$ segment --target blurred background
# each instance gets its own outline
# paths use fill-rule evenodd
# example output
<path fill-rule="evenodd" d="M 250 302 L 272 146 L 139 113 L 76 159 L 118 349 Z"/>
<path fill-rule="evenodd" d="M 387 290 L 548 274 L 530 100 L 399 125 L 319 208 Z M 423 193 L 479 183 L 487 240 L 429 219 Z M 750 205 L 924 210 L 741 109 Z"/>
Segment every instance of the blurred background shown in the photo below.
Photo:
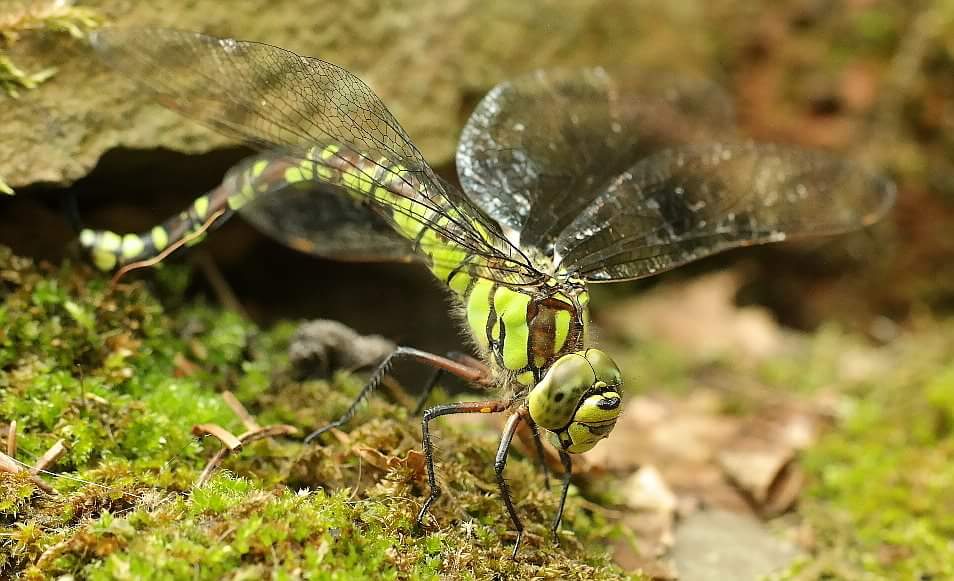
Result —
<path fill-rule="evenodd" d="M 880 169 L 898 183 L 897 205 L 885 221 L 863 232 L 824 240 L 728 252 L 649 280 L 596 288 L 592 306 L 605 343 L 625 362 L 635 389 L 648 394 L 627 412 L 639 422 L 620 446 L 643 446 L 640 459 L 620 461 L 623 448 L 608 448 L 591 462 L 623 473 L 640 465 L 675 466 L 657 477 L 675 492 L 671 503 L 652 496 L 651 509 L 666 513 L 659 530 L 633 529 L 650 539 L 638 550 L 619 548 L 619 563 L 652 567 L 660 554 L 683 554 L 681 572 L 698 570 L 672 537 L 671 515 L 688 515 L 702 505 L 765 516 L 789 512 L 806 481 L 824 481 L 821 464 L 806 458 L 793 485 L 789 452 L 809 448 L 827 425 L 840 425 L 845 409 L 872 395 L 862 387 L 905 365 L 913 354 L 935 354 L 917 373 L 883 381 L 901 390 L 874 400 L 885 406 L 936 376 L 945 377 L 936 392 L 954 388 L 950 372 L 930 366 L 949 363 L 954 277 L 954 5 L 951 1 L 854 0 L 678 1 L 620 0 L 350 0 L 342 3 L 319 0 L 174 0 L 158 3 L 89 0 L 79 5 L 121 25 L 156 24 L 265 42 L 340 64 L 366 81 L 381 97 L 441 175 L 455 181 L 453 158 L 458 133 L 479 99 L 496 83 L 537 68 L 601 65 L 623 78 L 653 71 L 711 79 L 734 98 L 740 131 L 757 139 L 820 147 Z M 24 72 L 52 76 L 32 89 L 0 76 L 19 96 L 0 96 L 0 177 L 17 195 L 0 197 L 0 242 L 19 254 L 57 263 L 76 252 L 60 203 L 73 194 L 86 225 L 137 232 L 179 211 L 250 151 L 156 106 L 127 82 L 97 65 L 80 43 L 65 34 L 25 27 L 3 37 L 3 55 Z M 189 283 L 192 293 L 217 297 L 205 269 L 211 263 L 248 313 L 263 325 L 284 318 L 331 318 L 408 345 L 439 352 L 462 346 L 443 293 L 423 267 L 337 263 L 295 253 L 235 218 L 183 258 L 200 262 Z M 850 578 L 862 572 L 939 575 L 934 540 L 880 539 L 844 556 L 830 548 L 858 523 L 847 518 L 831 529 L 803 524 L 827 510 L 825 502 L 851 491 L 835 488 L 803 501 L 796 521 L 786 521 L 790 549 L 777 554 L 782 566 L 803 550 L 815 556 L 805 575 Z M 713 441 L 726 444 L 740 433 L 763 435 L 778 428 L 793 438 L 762 482 L 742 485 L 730 459 L 721 456 L 711 482 L 702 466 L 714 457 Z M 14 31 L 26 14 L 42 14 L 43 1 L 30 7 L 0 2 L 0 31 Z M 937 540 L 954 531 L 929 514 L 937 505 L 911 510 Z M 656 490 L 652 473 L 634 471 L 633 491 Z M 949 432 L 940 430 L 929 446 L 951 451 Z M 724 534 L 736 525 L 716 520 L 698 530 Z M 939 423 L 952 412 L 949 396 L 941 396 Z M 938 492 L 933 501 L 954 510 L 954 499 Z M 949 467 L 954 453 L 935 461 Z M 876 475 L 859 473 L 857 486 Z M 751 473 L 750 457 L 740 472 Z M 801 395 L 789 401 L 786 388 Z"/>

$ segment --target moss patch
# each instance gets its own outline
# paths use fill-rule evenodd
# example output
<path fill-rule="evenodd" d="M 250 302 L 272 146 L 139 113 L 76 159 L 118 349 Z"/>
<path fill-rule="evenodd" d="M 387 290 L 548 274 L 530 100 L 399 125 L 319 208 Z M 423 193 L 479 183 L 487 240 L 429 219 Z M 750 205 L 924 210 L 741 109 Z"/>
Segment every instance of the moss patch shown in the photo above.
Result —
<path fill-rule="evenodd" d="M 800 510 L 815 533 L 815 556 L 792 570 L 799 577 L 947 579 L 954 577 L 954 515 L 954 367 L 949 356 L 954 350 L 954 324 L 925 323 L 917 334 L 904 337 L 882 354 L 891 359 L 890 371 L 845 395 L 845 416 L 836 428 L 806 454 L 804 462 L 813 480 Z"/>
<path fill-rule="evenodd" d="M 243 427 L 219 394 L 231 389 L 262 424 L 284 422 L 309 430 L 341 412 L 361 385 L 361 379 L 344 373 L 329 381 L 292 382 L 284 355 L 292 326 L 285 324 L 265 333 L 233 314 L 197 305 L 168 311 L 142 283 L 125 283 L 114 289 L 87 268 L 38 266 L 0 247 L 0 427 L 17 421 L 18 459 L 29 464 L 59 439 L 69 450 L 51 469 L 60 477 L 46 477 L 59 494 L 45 495 L 23 474 L 0 473 L 0 577 L 41 578 L 66 574 L 92 578 L 305 578 L 330 579 L 395 578 L 517 578 L 616 579 L 624 576 L 603 553 L 614 528 L 570 499 L 560 550 L 552 550 L 546 531 L 557 501 L 531 463 L 517 456 L 507 465 L 515 497 L 529 532 L 516 563 L 507 558 L 513 539 L 509 520 L 497 496 L 491 464 L 497 436 L 483 432 L 462 434 L 450 420 L 439 425 L 440 476 L 447 486 L 424 535 L 414 530 L 413 521 L 427 488 L 414 452 L 420 449 L 418 420 L 405 410 L 375 397 L 346 432 L 339 432 L 319 446 L 306 447 L 297 439 L 260 440 L 228 458 L 210 482 L 200 490 L 191 488 L 206 462 L 221 446 L 215 438 L 193 439 L 191 425 L 214 422 L 236 433 Z"/>

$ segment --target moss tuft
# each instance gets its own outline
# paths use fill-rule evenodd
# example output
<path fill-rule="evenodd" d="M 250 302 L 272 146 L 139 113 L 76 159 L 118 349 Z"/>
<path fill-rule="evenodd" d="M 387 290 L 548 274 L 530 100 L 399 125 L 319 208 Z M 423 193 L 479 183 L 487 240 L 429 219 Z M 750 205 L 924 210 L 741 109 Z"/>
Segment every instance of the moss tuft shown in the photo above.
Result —
<path fill-rule="evenodd" d="M 877 381 L 860 387 L 843 403 L 847 414 L 838 427 L 807 453 L 804 462 L 813 480 L 801 510 L 816 533 L 820 558 L 801 567 L 811 567 L 812 574 L 851 578 L 950 578 L 954 577 L 954 563 L 951 559 L 954 532 L 954 435 L 951 430 L 954 418 L 954 368 L 950 361 L 954 328 L 949 323 L 900 340 L 891 356 L 895 363 L 889 372 L 879 375 Z"/>

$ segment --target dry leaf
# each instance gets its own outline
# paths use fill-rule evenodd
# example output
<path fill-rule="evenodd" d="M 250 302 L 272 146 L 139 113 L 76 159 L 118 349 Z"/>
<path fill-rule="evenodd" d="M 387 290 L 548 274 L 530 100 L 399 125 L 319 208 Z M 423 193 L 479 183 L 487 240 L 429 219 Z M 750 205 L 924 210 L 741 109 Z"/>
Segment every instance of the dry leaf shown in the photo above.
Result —
<path fill-rule="evenodd" d="M 425 458 L 422 452 L 414 450 L 409 451 L 403 458 L 385 454 L 374 448 L 365 446 L 354 447 L 354 452 L 364 461 L 376 468 L 383 471 L 404 468 L 409 469 L 417 480 L 423 480 L 425 472 Z"/>

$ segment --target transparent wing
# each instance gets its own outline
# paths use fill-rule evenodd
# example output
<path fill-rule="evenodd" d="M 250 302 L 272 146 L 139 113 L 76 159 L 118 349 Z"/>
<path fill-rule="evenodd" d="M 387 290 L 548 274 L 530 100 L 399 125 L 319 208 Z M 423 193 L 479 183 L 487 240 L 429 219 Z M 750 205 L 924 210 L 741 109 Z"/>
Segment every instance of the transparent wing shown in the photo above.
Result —
<path fill-rule="evenodd" d="M 106 29 L 97 30 L 91 37 L 93 46 L 106 62 L 151 90 L 162 104 L 261 149 L 277 153 L 340 173 L 347 167 L 361 179 L 349 181 L 348 195 L 361 198 L 383 219 L 393 223 L 398 214 L 406 221 L 426 222 L 440 239 L 454 242 L 469 253 L 487 258 L 476 275 L 514 284 L 531 284 L 543 277 L 520 250 L 503 237 L 498 226 L 462 194 L 440 181 L 380 99 L 358 78 L 336 65 L 268 45 L 165 29 Z M 371 195 L 379 186 L 388 189 L 413 206 Z M 341 150 L 328 158 L 318 155 L 329 145 L 339 146 Z"/>
<path fill-rule="evenodd" d="M 322 257 L 345 261 L 411 261 L 421 259 L 421 254 L 415 251 L 412 242 L 396 233 L 389 223 L 357 199 L 346 195 L 341 187 L 317 181 L 302 182 L 290 184 L 279 178 L 255 185 L 256 197 L 240 209 L 239 214 L 261 231 L 294 249 Z M 233 184 L 247 174 L 250 168 L 261 161 L 271 164 L 281 164 L 282 160 L 263 154 L 244 160 L 231 169 L 223 184 L 235 191 Z"/>
<path fill-rule="evenodd" d="M 864 170 L 858 164 L 820 152 L 785 146 L 742 142 L 692 145 L 665 150 L 647 158 L 621 173 L 564 229 L 555 244 L 555 261 L 563 268 L 593 282 L 633 279 L 652 275 L 726 249 L 807 236 L 838 233 L 872 224 L 883 216 L 893 203 L 895 190 L 892 182 Z"/>
<path fill-rule="evenodd" d="M 715 137 L 725 138 L 733 132 L 734 116 L 730 98 L 709 82 L 654 75 L 628 80 L 624 86 L 613 80 L 604 70 L 596 68 L 566 71 L 538 71 L 527 76 L 498 85 L 481 101 L 463 130 L 457 154 L 457 165 L 462 184 L 468 195 L 502 226 L 511 240 L 550 253 L 556 236 L 604 189 L 608 182 L 640 159 L 667 146 Z"/>

